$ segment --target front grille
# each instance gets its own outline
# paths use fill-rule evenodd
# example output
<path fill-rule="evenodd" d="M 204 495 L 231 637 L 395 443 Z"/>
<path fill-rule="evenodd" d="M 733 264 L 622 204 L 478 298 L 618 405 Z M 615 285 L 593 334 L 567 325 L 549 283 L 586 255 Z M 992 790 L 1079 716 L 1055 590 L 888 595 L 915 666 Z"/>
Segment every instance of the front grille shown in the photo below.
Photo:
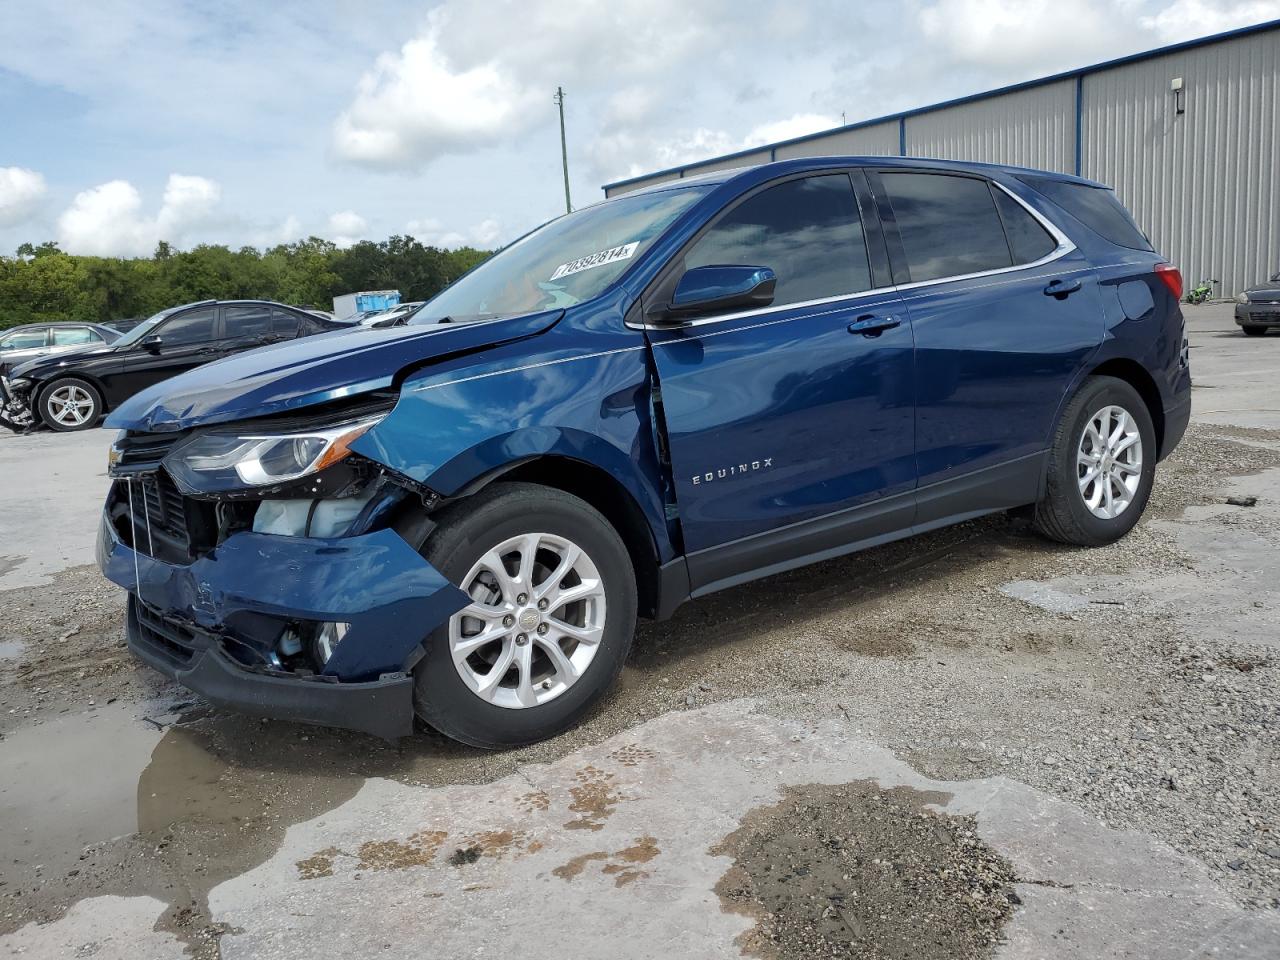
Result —
<path fill-rule="evenodd" d="M 187 432 L 181 432 L 156 434 L 127 432 L 114 443 L 116 455 L 113 473 L 117 475 L 129 475 L 148 472 L 156 470 L 163 459 L 176 444 L 187 436 Z"/>
<path fill-rule="evenodd" d="M 188 515 L 188 503 L 165 471 L 161 469 L 153 473 L 119 480 L 119 502 L 124 513 L 129 516 L 132 534 L 128 541 L 142 553 L 170 563 L 189 563 L 193 556 L 191 530 Z"/>

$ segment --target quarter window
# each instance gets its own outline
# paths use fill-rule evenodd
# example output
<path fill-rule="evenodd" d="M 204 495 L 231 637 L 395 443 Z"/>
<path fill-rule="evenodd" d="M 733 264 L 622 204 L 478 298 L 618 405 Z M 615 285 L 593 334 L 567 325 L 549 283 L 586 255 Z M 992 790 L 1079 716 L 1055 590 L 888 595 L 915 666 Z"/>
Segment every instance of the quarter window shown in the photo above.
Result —
<path fill-rule="evenodd" d="M 999 188 L 993 190 L 1015 265 L 1031 263 L 1049 255 L 1057 248 L 1057 242 L 1044 228 L 1019 202 Z"/>
<path fill-rule="evenodd" d="M 251 304 L 252 305 L 224 306 L 224 335 L 226 339 L 261 337 L 268 335 L 271 330 L 271 308 L 265 305 Z"/>
<path fill-rule="evenodd" d="M 856 293 L 871 288 L 866 243 L 849 176 L 838 174 L 789 181 L 767 189 L 733 208 L 696 242 L 685 257 L 685 268 L 715 265 L 745 265 L 770 267 L 778 277 L 773 304 L 780 305 Z"/>
<path fill-rule="evenodd" d="M 164 346 L 172 346 L 211 341 L 213 336 L 214 311 L 210 309 L 197 309 L 172 317 L 160 328 L 157 334 L 161 339 Z"/>
<path fill-rule="evenodd" d="M 906 256 L 911 281 L 918 282 L 1006 268 L 1012 265 L 1010 250 L 989 188 L 985 180 L 951 175 L 886 172 L 880 176 L 890 201 Z"/>

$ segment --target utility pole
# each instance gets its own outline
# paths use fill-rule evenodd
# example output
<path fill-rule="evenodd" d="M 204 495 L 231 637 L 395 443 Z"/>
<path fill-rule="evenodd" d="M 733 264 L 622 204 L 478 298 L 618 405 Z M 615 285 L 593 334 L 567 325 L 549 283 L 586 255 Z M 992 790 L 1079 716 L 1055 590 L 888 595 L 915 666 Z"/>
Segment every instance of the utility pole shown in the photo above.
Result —
<path fill-rule="evenodd" d="M 572 212 L 567 164 L 567 148 L 564 115 L 564 92 L 562 87 L 558 87 L 554 99 L 559 109 L 560 131 L 562 151 L 562 162 L 566 209 L 566 213 Z"/>

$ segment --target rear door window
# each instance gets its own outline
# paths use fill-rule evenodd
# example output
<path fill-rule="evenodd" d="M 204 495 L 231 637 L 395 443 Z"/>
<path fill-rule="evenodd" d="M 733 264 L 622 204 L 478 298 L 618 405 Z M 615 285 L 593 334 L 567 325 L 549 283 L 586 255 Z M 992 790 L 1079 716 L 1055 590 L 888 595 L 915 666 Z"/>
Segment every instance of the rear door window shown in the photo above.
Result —
<path fill-rule="evenodd" d="M 1057 247 L 1057 241 L 1026 208 L 1003 190 L 997 187 L 992 189 L 1006 234 L 1015 265 L 1031 263 L 1050 255 Z"/>
<path fill-rule="evenodd" d="M 1057 180 L 1045 177 L 1023 177 L 1022 180 L 1103 237 L 1120 246 L 1147 251 L 1152 251 L 1151 244 L 1111 189 Z"/>
<path fill-rule="evenodd" d="M 227 306 L 223 308 L 224 328 L 224 339 L 242 339 L 268 336 L 271 330 L 271 308 L 265 305 L 255 304 Z"/>
<path fill-rule="evenodd" d="M 1012 266 L 1012 257 L 990 188 L 985 180 L 941 174 L 886 172 L 880 176 L 892 207 L 906 256 L 911 282 L 919 282 L 978 273 Z"/>
<path fill-rule="evenodd" d="M 168 320 L 157 332 L 164 347 L 211 341 L 213 337 L 214 311 L 211 307 L 191 311 L 177 315 Z"/>
<path fill-rule="evenodd" d="M 851 183 L 846 173 L 786 181 L 752 196 L 729 211 L 697 241 L 685 256 L 685 268 L 715 265 L 744 265 L 769 267 L 778 275 L 773 306 L 852 294 L 871 288 L 866 242 Z"/>
<path fill-rule="evenodd" d="M 275 308 L 272 312 L 272 332 L 274 336 L 290 338 L 298 336 L 300 325 L 300 317 L 291 311 Z"/>

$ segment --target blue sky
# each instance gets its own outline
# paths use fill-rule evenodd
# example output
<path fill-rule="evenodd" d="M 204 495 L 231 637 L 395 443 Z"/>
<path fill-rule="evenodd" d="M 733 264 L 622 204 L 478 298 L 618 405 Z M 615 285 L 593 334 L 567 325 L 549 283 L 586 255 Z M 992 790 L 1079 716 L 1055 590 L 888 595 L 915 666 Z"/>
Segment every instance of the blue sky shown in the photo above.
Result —
<path fill-rule="evenodd" d="M 1280 0 L 956 0 L 764 2 L 757 0 L 444 0 L 436 3 L 300 2 L 145 3 L 134 0 L 0 0 L 0 254 L 25 241 L 57 240 L 70 252 L 145 256 L 161 238 L 185 248 L 200 242 L 265 245 L 314 234 L 345 243 L 405 232 L 444 246 L 501 244 L 562 210 L 558 131 L 552 93 L 565 86 L 574 204 L 597 202 L 602 182 L 765 142 L 902 109 L 1280 16 Z"/>

